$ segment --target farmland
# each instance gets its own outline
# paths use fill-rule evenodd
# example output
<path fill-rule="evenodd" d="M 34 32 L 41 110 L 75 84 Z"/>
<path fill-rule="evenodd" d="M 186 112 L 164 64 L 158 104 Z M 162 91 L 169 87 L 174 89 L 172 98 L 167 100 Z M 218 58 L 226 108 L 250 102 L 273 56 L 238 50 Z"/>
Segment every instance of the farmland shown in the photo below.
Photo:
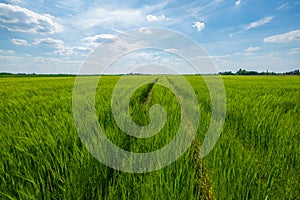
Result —
<path fill-rule="evenodd" d="M 210 95 L 204 81 L 198 76 L 186 76 L 194 90 L 199 102 L 200 122 L 196 137 L 191 146 L 178 160 L 166 167 L 156 171 L 136 174 L 118 171 L 108 167 L 100 162 L 86 149 L 77 133 L 72 113 L 72 94 L 75 77 L 8 77 L 0 78 L 0 199 L 296 199 L 300 197 L 300 122 L 300 76 L 223 76 L 227 100 L 227 111 L 223 132 L 214 149 L 203 159 L 199 159 L 199 149 L 209 126 L 211 114 Z M 107 137 L 115 144 L 125 150 L 133 152 L 149 152 L 162 148 L 174 138 L 180 123 L 180 105 L 178 99 L 169 89 L 157 84 L 147 84 L 136 90 L 130 98 L 129 109 L 133 121 L 140 126 L 145 126 L 150 123 L 149 110 L 152 105 L 158 104 L 164 107 L 168 116 L 163 128 L 153 137 L 141 139 L 129 136 L 120 129 L 114 120 L 111 108 L 112 92 L 121 76 L 103 76 L 95 97 L 96 116 Z M 133 81 L 147 76 L 128 76 Z M 157 76 L 152 79 L 163 79 L 167 77 Z M 93 79 L 98 77 L 87 77 Z"/>

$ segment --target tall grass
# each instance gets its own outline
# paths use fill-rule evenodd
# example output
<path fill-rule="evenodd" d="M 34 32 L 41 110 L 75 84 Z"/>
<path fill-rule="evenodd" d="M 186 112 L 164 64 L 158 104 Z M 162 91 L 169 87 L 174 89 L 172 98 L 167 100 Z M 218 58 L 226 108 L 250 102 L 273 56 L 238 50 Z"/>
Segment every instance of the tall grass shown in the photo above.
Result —
<path fill-rule="evenodd" d="M 212 152 L 205 159 L 205 165 L 208 171 L 209 179 L 211 180 L 214 196 L 219 199 L 299 199 L 300 195 L 300 147 L 299 143 L 300 139 L 300 77 L 280 77 L 276 76 L 272 77 L 235 77 L 225 76 L 223 78 L 227 93 L 227 116 L 224 130 L 218 143 Z"/>
<path fill-rule="evenodd" d="M 0 166 L 0 198 L 17 199 L 59 199 L 63 198 L 70 199 L 184 199 L 197 199 L 203 196 L 203 190 L 199 189 L 201 185 L 197 166 L 198 160 L 192 158 L 194 149 L 192 148 L 173 164 L 161 170 L 143 174 L 135 174 L 119 172 L 103 165 L 92 156 L 82 144 L 76 132 L 72 114 L 72 88 L 75 78 L 18 78 L 8 79 L 1 80 L 1 101 L 0 128 L 1 136 L 0 155 L 1 159 Z M 157 136 L 140 141 L 123 133 L 117 126 L 113 119 L 110 108 L 111 94 L 118 77 L 103 77 L 103 86 L 99 87 L 96 97 L 96 105 L 99 121 L 108 136 L 114 143 L 127 150 L 139 152 L 154 150 L 167 144 L 173 137 L 176 130 L 177 117 L 180 113 L 177 108 L 178 104 L 176 99 L 172 93 L 160 86 L 153 86 L 151 100 L 145 104 L 144 99 L 140 99 L 140 93 L 144 94 L 149 92 L 149 86 L 142 87 L 135 92 L 136 97 L 131 99 L 132 118 L 136 121 L 147 121 L 148 115 L 147 111 L 154 102 L 164 105 L 169 115 L 167 124 Z"/>
<path fill-rule="evenodd" d="M 72 115 L 72 93 L 75 77 L 40 77 L 0 78 L 0 199 L 212 199 L 297 199 L 300 195 L 300 157 L 300 122 L 300 77 L 247 77 L 227 76 L 223 77 L 227 94 L 227 114 L 224 129 L 220 139 L 211 153 L 201 161 L 198 157 L 199 149 L 209 125 L 211 112 L 210 97 L 205 84 L 201 78 L 194 76 L 187 76 L 197 95 L 201 114 L 197 137 L 188 151 L 175 162 L 163 169 L 149 173 L 135 174 L 117 171 L 102 164 L 87 151 L 77 134 Z M 129 136 L 118 127 L 111 113 L 111 94 L 120 76 L 104 76 L 96 94 L 96 107 L 98 119 L 107 136 L 113 143 L 126 150 L 136 152 L 147 152 L 156 150 L 168 144 L 174 137 L 179 127 L 181 115 L 179 101 L 169 89 L 157 84 L 144 85 L 135 91 L 130 101 L 130 111 L 133 121 L 142 126 L 150 124 L 149 109 L 153 104 L 163 105 L 168 114 L 166 124 L 158 134 L 150 138 L 140 139 Z M 146 77 L 140 76 L 131 76 L 132 81 Z M 160 76 L 151 78 L 165 78 Z"/>

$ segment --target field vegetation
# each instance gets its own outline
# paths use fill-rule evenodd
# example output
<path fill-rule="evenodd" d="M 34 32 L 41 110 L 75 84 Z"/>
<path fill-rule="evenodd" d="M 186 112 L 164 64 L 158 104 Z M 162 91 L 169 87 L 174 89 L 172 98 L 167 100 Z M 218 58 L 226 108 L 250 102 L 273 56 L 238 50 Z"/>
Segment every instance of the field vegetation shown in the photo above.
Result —
<path fill-rule="evenodd" d="M 210 122 L 211 112 L 210 96 L 204 81 L 198 76 L 186 76 L 194 90 L 199 102 L 200 120 L 196 138 L 189 149 L 176 161 L 163 169 L 152 172 L 135 174 L 117 171 L 101 163 L 88 152 L 77 134 L 72 111 L 72 94 L 75 77 L 0 77 L 0 199 L 300 199 L 300 122 L 300 76 L 223 76 L 227 99 L 227 112 L 223 132 L 214 149 L 203 159 L 199 159 L 199 151 Z M 165 125 L 155 136 L 144 139 L 129 136 L 120 129 L 114 120 L 111 109 L 112 92 L 121 76 L 102 76 L 96 95 L 96 109 L 99 123 L 110 140 L 122 149 L 134 152 L 149 152 L 164 147 L 174 138 L 180 124 L 180 102 L 169 89 L 159 84 L 147 84 L 137 89 L 131 97 L 129 107 L 131 117 L 136 124 L 144 126 L 150 123 L 149 110 L 152 105 L 159 104 L 164 107 L 168 115 Z M 133 82 L 143 78 L 164 79 L 172 83 L 172 78 L 163 76 L 136 76 L 127 76 Z"/>

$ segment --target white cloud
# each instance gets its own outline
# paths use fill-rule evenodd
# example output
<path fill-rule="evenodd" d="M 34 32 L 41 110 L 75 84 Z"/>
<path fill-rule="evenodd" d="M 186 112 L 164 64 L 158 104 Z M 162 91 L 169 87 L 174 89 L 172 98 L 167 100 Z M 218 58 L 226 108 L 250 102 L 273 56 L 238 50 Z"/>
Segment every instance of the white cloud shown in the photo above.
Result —
<path fill-rule="evenodd" d="M 260 49 L 260 47 L 250 47 L 245 50 L 247 52 L 254 52 Z"/>
<path fill-rule="evenodd" d="M 248 24 L 249 25 L 244 26 L 244 29 L 247 30 L 261 26 L 271 21 L 274 17 L 272 16 L 267 16 L 269 17 L 265 17 L 259 20 Z"/>
<path fill-rule="evenodd" d="M 220 55 L 208 56 L 212 59 L 217 60 L 225 58 L 228 58 L 230 56 L 227 54 L 225 55 Z"/>
<path fill-rule="evenodd" d="M 170 48 L 172 49 L 164 49 L 164 51 L 176 54 L 182 52 L 178 49 Z"/>
<path fill-rule="evenodd" d="M 236 71 L 240 69 L 240 68 L 249 70 L 260 71 L 269 71 L 282 72 L 295 70 L 294 69 L 295 66 L 299 66 L 299 57 L 296 56 L 287 58 L 287 57 L 282 54 L 278 52 L 267 52 L 261 54 L 249 57 L 240 57 L 236 59 L 237 60 L 233 59 L 223 60 L 226 62 L 220 63 L 216 63 L 217 67 L 218 67 L 223 70 L 220 71 Z M 224 67 L 227 66 L 229 67 Z"/>
<path fill-rule="evenodd" d="M 37 57 L 31 57 L 27 64 L 28 65 L 30 66 L 29 69 L 35 69 L 34 71 L 38 73 L 75 73 L 82 64 L 83 60 L 77 60 L 66 58 L 62 58 L 62 59 L 54 57 L 43 57 L 41 56 Z"/>
<path fill-rule="evenodd" d="M 116 7 L 99 6 L 93 7 L 86 11 L 87 12 L 82 12 L 73 18 L 70 19 L 73 26 L 77 28 L 84 29 L 88 29 L 97 26 L 107 27 L 110 28 L 125 29 L 132 28 L 132 26 L 138 27 L 142 26 L 145 22 L 146 16 L 154 12 L 158 12 L 162 10 L 166 6 L 167 2 L 162 2 L 162 3 L 151 5 L 146 5 L 142 7 L 133 9 L 132 8 Z M 165 20 L 170 19 L 165 17 L 159 16 L 155 16 L 159 18 L 165 18 Z"/>
<path fill-rule="evenodd" d="M 168 3 L 168 1 L 162 1 L 161 3 L 150 5 L 146 5 L 143 9 L 147 11 L 153 11 L 162 10 Z"/>
<path fill-rule="evenodd" d="M 39 57 L 35 57 L 31 58 L 34 64 L 34 62 L 37 64 L 45 63 L 50 65 L 51 67 L 51 64 L 53 68 L 53 66 L 66 65 L 71 65 L 80 66 L 81 63 L 82 65 L 82 61 L 78 60 L 72 60 L 65 58 L 66 59 L 61 59 L 53 57 L 45 57 L 37 56 Z"/>
<path fill-rule="evenodd" d="M 167 20 L 170 20 L 170 18 L 166 18 L 165 15 L 159 15 L 161 16 L 154 15 L 150 15 L 152 14 L 146 16 L 146 20 L 149 22 L 155 22 Z"/>
<path fill-rule="evenodd" d="M 149 28 L 145 27 L 142 27 L 138 29 L 140 33 L 147 34 L 148 35 L 152 33 L 152 32 Z"/>
<path fill-rule="evenodd" d="M 183 9 L 186 10 L 187 13 L 190 13 L 190 16 L 200 19 L 202 19 L 206 18 L 211 15 L 211 13 L 215 12 L 225 1 L 226 0 L 211 0 L 209 1 L 205 1 L 206 3 L 201 3 L 199 2 L 204 2 L 202 1 L 198 1 L 196 4 L 196 0 L 194 3 L 190 3 L 189 5 L 184 7 Z M 199 3 L 201 4 L 199 6 Z"/>
<path fill-rule="evenodd" d="M 86 37 L 82 40 L 89 43 L 99 42 L 105 40 L 111 40 L 116 38 L 116 35 L 110 34 L 99 34 L 94 36 L 88 37 Z"/>
<path fill-rule="evenodd" d="M 84 5 L 85 1 L 81 0 L 64 0 L 62 1 L 53 1 L 53 3 L 58 9 L 62 9 L 72 11 L 76 11 L 78 12 L 83 11 L 84 7 Z"/>
<path fill-rule="evenodd" d="M 42 45 L 40 44 L 56 48 L 62 48 L 64 44 L 64 41 L 58 39 L 50 38 L 37 38 L 31 43 L 34 45 Z"/>
<path fill-rule="evenodd" d="M 239 6 L 241 4 L 241 0 L 237 0 L 235 3 L 236 6 Z"/>
<path fill-rule="evenodd" d="M 170 54 L 167 52 L 147 51 L 143 51 L 141 52 L 133 52 L 129 54 L 125 55 L 121 57 L 115 62 L 114 62 L 109 70 L 108 69 L 109 73 L 127 73 L 132 71 L 146 73 L 166 73 L 168 70 L 168 73 L 174 73 L 173 69 L 179 73 L 191 69 L 191 65 L 182 59 L 175 55 Z M 138 66 L 148 66 L 146 65 L 150 66 L 150 68 L 146 70 L 139 69 Z M 168 68 L 167 70 L 158 66 L 165 66 Z M 122 69 L 120 69 L 120 64 L 122 65 Z M 172 66 L 173 67 L 168 67 L 166 66 Z"/>
<path fill-rule="evenodd" d="M 83 61 L 82 59 L 79 60 L 67 58 L 66 57 L 59 59 L 60 58 L 50 57 L 45 57 L 25 56 L 27 57 L 21 56 L 23 57 L 17 56 L 0 56 L 0 71 L 4 71 L 16 73 L 52 73 L 56 74 L 61 73 L 77 73 L 78 69 L 82 65 Z M 11 61 L 13 60 L 14 62 Z"/>
<path fill-rule="evenodd" d="M 267 43 L 283 43 L 296 42 L 300 42 L 300 30 L 296 30 L 292 31 L 285 33 L 272 36 L 265 38 L 264 37 L 264 42 Z"/>
<path fill-rule="evenodd" d="M 292 50 L 291 48 L 287 54 L 291 56 L 295 55 L 300 54 L 300 48 L 293 48 Z"/>
<path fill-rule="evenodd" d="M 210 55 L 204 56 L 197 56 L 193 59 L 199 60 L 206 61 L 206 62 L 210 60 L 219 61 L 225 58 L 227 58 L 231 55 L 226 54 L 224 55 L 214 55 L 208 56 Z"/>
<path fill-rule="evenodd" d="M 62 32 L 63 28 L 60 24 L 56 23 L 53 16 L 48 14 L 40 14 L 19 6 L 1 3 L 0 4 L 0 27 L 4 28 L 10 31 L 21 32 L 31 33 L 36 34 L 52 34 L 58 32 Z"/>
<path fill-rule="evenodd" d="M 257 51 L 261 48 L 259 47 L 248 47 L 248 48 L 243 50 L 242 52 L 237 52 L 233 54 L 236 56 L 244 56 L 248 57 L 250 56 L 254 56 L 256 51 Z"/>
<path fill-rule="evenodd" d="M 8 66 L 15 67 L 16 65 L 16 61 L 18 61 L 22 59 L 21 57 L 12 55 L 1 55 L 1 51 L 0 54 L 0 69 L 2 72 L 5 71 L 9 71 L 4 69 L 3 71 L 3 68 L 5 68 L 10 67 Z M 13 60 L 14 62 L 11 61 Z"/>
<path fill-rule="evenodd" d="M 144 18 L 142 10 L 134 9 L 122 9 L 110 10 L 103 8 L 93 8 L 88 11 L 81 14 L 74 19 L 74 25 L 81 28 L 86 29 L 94 27 L 98 25 L 106 26 L 110 27 L 112 26 L 118 28 L 121 26 L 124 27 L 128 27 L 129 25 L 136 24 L 140 24 L 143 20 Z"/>
<path fill-rule="evenodd" d="M 87 43 L 85 44 L 92 47 L 97 47 L 99 43 L 101 43 L 107 40 L 110 41 L 114 41 L 118 39 L 117 36 L 118 35 L 108 34 L 99 34 L 97 35 L 83 38 L 82 40 Z"/>
<path fill-rule="evenodd" d="M 11 42 L 16 45 L 25 45 L 23 46 L 31 45 L 26 41 L 28 40 L 20 39 L 12 39 Z"/>
<path fill-rule="evenodd" d="M 64 45 L 64 41 L 58 39 L 50 38 L 36 38 L 32 43 L 28 43 L 28 41 L 20 39 L 12 39 L 12 42 L 17 45 L 43 45 L 51 47 L 57 49 L 52 53 L 59 55 L 65 55 L 69 56 L 73 55 L 77 55 L 80 53 L 90 53 L 91 49 L 87 47 L 65 47 Z M 52 54 L 50 53 L 49 53 L 47 54 Z"/>
<path fill-rule="evenodd" d="M 280 10 L 288 7 L 289 5 L 289 3 L 285 3 L 283 4 L 276 9 L 279 10 Z"/>
<path fill-rule="evenodd" d="M 79 55 L 84 56 L 86 55 L 92 51 L 92 49 L 87 47 L 64 47 L 62 48 L 55 51 L 54 50 L 54 54 L 60 55 L 65 56 L 63 55 L 70 56 L 81 54 Z"/>
<path fill-rule="evenodd" d="M 92 49 L 88 47 L 84 47 L 76 46 L 67 47 L 64 45 L 64 41 L 62 40 L 51 38 L 37 38 L 31 43 L 27 45 L 43 45 L 54 48 L 55 49 L 54 51 L 50 53 L 45 53 L 48 54 L 54 54 L 64 56 L 70 56 L 77 55 L 84 56 L 88 53 L 90 53 Z"/>
<path fill-rule="evenodd" d="M 199 32 L 203 30 L 205 27 L 205 23 L 201 22 L 194 22 L 193 26 L 191 26 L 197 28 L 197 29 Z"/>
<path fill-rule="evenodd" d="M 5 55 L 9 54 L 13 54 L 16 52 L 12 50 L 4 50 L 0 49 L 0 54 L 7 54 Z"/>
<path fill-rule="evenodd" d="M 16 45 L 44 45 L 49 46 L 55 48 L 62 48 L 64 44 L 64 41 L 57 39 L 51 38 L 47 37 L 49 38 L 37 38 L 33 40 L 34 41 L 30 43 L 26 40 L 22 39 L 12 39 L 11 42 Z"/>
<path fill-rule="evenodd" d="M 246 57 L 246 59 L 258 61 L 259 60 L 268 62 L 271 61 L 276 61 L 280 60 L 279 55 L 279 53 L 277 52 L 269 52 L 269 53 L 261 55 L 251 55 L 251 57 Z"/>

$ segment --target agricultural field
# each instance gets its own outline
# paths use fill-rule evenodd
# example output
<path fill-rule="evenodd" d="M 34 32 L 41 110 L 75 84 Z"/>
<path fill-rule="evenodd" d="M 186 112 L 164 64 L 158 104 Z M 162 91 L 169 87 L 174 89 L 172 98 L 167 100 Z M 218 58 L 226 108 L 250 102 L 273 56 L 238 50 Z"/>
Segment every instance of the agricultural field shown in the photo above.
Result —
<path fill-rule="evenodd" d="M 223 131 L 214 149 L 203 160 L 198 155 L 210 122 L 211 112 L 211 101 L 209 92 L 201 76 L 186 76 L 198 99 L 200 115 L 198 131 L 195 139 L 190 147 L 179 159 L 163 169 L 145 173 L 134 173 L 122 172 L 108 167 L 100 162 L 86 149 L 77 133 L 72 110 L 72 95 L 75 77 L 0 77 L 0 199 L 300 199 L 300 84 L 300 76 L 222 76 L 226 91 L 227 112 Z M 112 115 L 111 100 L 114 87 L 122 76 L 101 76 L 101 84 L 95 95 L 96 116 L 108 139 L 121 148 L 131 152 L 149 152 L 165 147 L 175 136 L 180 124 L 181 114 L 179 101 L 169 89 L 159 84 L 147 84 L 137 89 L 130 98 L 129 109 L 132 120 L 141 127 L 151 123 L 148 110 L 155 104 L 163 105 L 168 116 L 163 127 L 155 136 L 147 138 L 136 138 L 128 135 L 119 128 Z M 155 76 L 127 76 L 129 84 L 142 79 L 167 80 L 172 84 L 171 80 L 177 77 Z M 99 77 L 91 76 L 86 79 L 96 79 Z"/>

